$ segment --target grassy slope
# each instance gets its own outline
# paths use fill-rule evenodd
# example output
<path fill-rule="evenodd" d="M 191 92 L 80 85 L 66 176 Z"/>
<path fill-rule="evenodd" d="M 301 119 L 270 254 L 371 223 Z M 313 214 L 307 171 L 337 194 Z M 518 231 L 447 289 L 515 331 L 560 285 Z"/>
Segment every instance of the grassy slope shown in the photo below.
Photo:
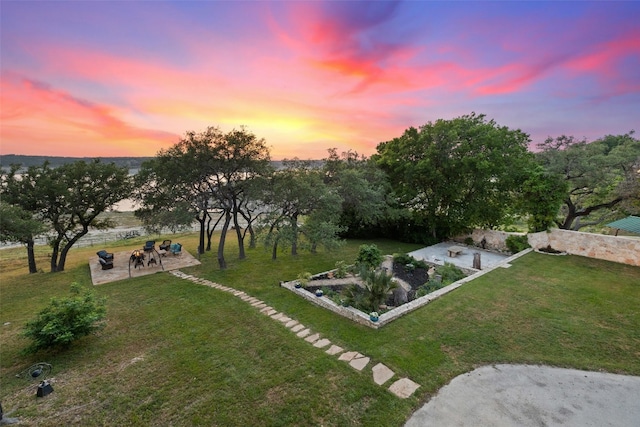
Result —
<path fill-rule="evenodd" d="M 108 297 L 108 327 L 97 336 L 86 337 L 65 352 L 21 356 L 19 352 L 27 343 L 18 335 L 22 325 L 54 295 L 66 295 L 71 281 L 90 285 L 88 262 L 96 248 L 73 250 L 65 273 L 29 275 L 16 264 L 27 262 L 12 250 L 0 252 L 0 323 L 11 322 L 0 330 L 0 399 L 5 409 L 32 425 L 64 424 L 69 425 L 348 425 L 400 425 L 434 392 L 457 375 L 482 364 L 502 362 L 535 363 L 640 375 L 640 317 L 636 309 L 640 296 L 640 269 L 578 257 L 556 257 L 532 253 L 515 262 L 512 268 L 496 270 L 377 331 L 362 327 L 307 303 L 278 286 L 279 281 L 295 278 L 300 271 L 319 272 L 333 268 L 336 260 L 353 260 L 362 241 L 353 241 L 336 253 L 292 257 L 283 253 L 274 263 L 263 249 L 249 250 L 247 260 L 236 260 L 237 248 L 228 248 L 229 270 L 219 271 L 213 254 L 204 255 L 201 266 L 191 268 L 187 272 L 248 292 L 349 350 L 357 350 L 373 359 L 367 370 L 359 372 L 296 337 L 278 322 L 270 320 L 236 297 L 162 273 L 94 287 L 95 292 Z M 415 396 L 405 400 L 398 399 L 371 381 L 370 366 L 382 361 L 400 376 L 406 376 L 422 385 Z M 13 375 L 38 360 L 52 362 L 55 392 L 43 399 L 34 399 L 35 387 Z M 384 253 L 411 251 L 417 246 L 379 240 L 378 245 Z M 192 254 L 197 244 L 194 236 L 180 238 Z M 110 249 L 121 250 L 139 246 L 144 238 Z"/>

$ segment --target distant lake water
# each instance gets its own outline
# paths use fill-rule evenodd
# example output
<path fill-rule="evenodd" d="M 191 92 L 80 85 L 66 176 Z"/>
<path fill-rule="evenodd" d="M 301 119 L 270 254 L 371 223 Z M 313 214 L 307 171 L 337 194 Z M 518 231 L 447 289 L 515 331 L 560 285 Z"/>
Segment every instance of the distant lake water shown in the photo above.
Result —
<path fill-rule="evenodd" d="M 125 212 L 133 211 L 137 208 L 136 207 L 133 200 L 129 199 L 125 199 L 114 205 L 114 210 Z"/>

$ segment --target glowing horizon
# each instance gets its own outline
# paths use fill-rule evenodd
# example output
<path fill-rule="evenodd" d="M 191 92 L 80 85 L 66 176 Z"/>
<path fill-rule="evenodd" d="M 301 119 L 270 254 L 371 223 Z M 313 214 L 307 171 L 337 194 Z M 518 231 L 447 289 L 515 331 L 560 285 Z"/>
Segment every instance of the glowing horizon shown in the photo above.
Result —
<path fill-rule="evenodd" d="M 635 18 L 640 15 L 640 2 L 285 2 L 1 2 L 0 153 L 80 157 L 153 156 L 177 142 L 187 131 L 199 132 L 212 125 L 227 131 L 244 125 L 270 146 L 272 158 L 325 158 L 329 147 L 371 155 L 379 143 L 401 135 L 406 128 L 475 112 L 530 135 L 533 145 L 563 134 L 593 140 L 609 134 L 621 134 L 638 129 L 640 105 L 640 31 Z"/>

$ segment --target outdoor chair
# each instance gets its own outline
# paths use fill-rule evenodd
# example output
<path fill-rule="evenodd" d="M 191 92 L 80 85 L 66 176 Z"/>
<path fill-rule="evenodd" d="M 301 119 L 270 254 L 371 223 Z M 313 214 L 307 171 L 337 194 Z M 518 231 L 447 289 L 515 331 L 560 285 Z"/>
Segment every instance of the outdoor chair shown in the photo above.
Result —
<path fill-rule="evenodd" d="M 113 262 L 113 258 L 110 258 L 112 259 L 108 261 L 101 257 L 99 257 L 99 262 L 101 266 L 102 270 L 106 270 L 111 269 L 114 267 Z"/>
<path fill-rule="evenodd" d="M 171 243 L 173 241 L 169 240 L 165 240 L 159 245 L 159 249 L 162 250 L 168 251 L 170 249 Z"/>
<path fill-rule="evenodd" d="M 109 253 L 105 250 L 101 250 L 96 253 L 98 255 L 99 259 L 101 259 L 105 261 L 113 261 L 114 257 L 113 253 Z"/>
<path fill-rule="evenodd" d="M 175 243 L 170 245 L 170 251 L 174 256 L 176 255 L 180 255 L 182 246 L 180 243 Z"/>
<path fill-rule="evenodd" d="M 144 246 L 143 249 L 144 252 L 150 252 L 154 250 L 155 248 L 155 241 L 147 241 Z"/>

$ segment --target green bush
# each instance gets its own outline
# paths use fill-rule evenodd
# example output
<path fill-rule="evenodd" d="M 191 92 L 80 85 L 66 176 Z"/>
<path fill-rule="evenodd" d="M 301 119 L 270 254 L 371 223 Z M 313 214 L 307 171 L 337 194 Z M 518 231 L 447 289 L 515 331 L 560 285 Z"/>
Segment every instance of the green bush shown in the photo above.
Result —
<path fill-rule="evenodd" d="M 451 263 L 445 262 L 445 264 L 436 268 L 436 273 L 442 276 L 442 284 L 447 285 L 455 282 L 465 277 L 466 277 L 465 273 L 461 270 Z"/>
<path fill-rule="evenodd" d="M 418 268 L 428 268 L 427 263 L 423 260 L 418 260 L 406 253 L 402 254 L 393 254 L 393 261 L 400 264 L 407 266 L 408 265 L 413 265 L 413 269 Z"/>
<path fill-rule="evenodd" d="M 337 261 L 335 265 L 335 277 L 338 278 L 345 278 L 347 274 L 348 271 L 348 267 L 345 261 L 341 260 L 342 261 Z"/>
<path fill-rule="evenodd" d="M 470 237 L 466 237 L 464 240 L 464 244 L 470 246 L 474 246 L 474 242 L 472 238 Z"/>
<path fill-rule="evenodd" d="M 370 245 L 361 245 L 359 249 L 359 253 L 356 260 L 356 264 L 361 267 L 363 266 L 367 268 L 372 269 L 377 268 L 381 263 L 383 258 L 381 252 L 374 243 Z"/>
<path fill-rule="evenodd" d="M 312 274 L 309 272 L 303 272 L 299 273 L 296 280 L 303 286 L 306 286 L 312 277 Z"/>
<path fill-rule="evenodd" d="M 445 286 L 441 283 L 431 282 L 427 282 L 419 288 L 418 289 L 416 293 L 416 298 L 418 298 L 428 294 L 444 287 Z"/>
<path fill-rule="evenodd" d="M 48 306 L 43 309 L 34 320 L 27 322 L 23 335 L 33 341 L 26 351 L 32 352 L 53 347 L 67 347 L 74 341 L 84 336 L 92 333 L 104 327 L 103 319 L 106 315 L 106 298 L 96 298 L 91 291 L 87 290 L 83 292 L 81 287 L 74 282 L 71 286 L 71 297 L 63 298 L 52 298 Z"/>
<path fill-rule="evenodd" d="M 390 293 L 397 285 L 392 280 L 392 276 L 381 270 L 375 270 L 362 266 L 359 275 L 363 282 L 363 286 L 353 285 L 345 289 L 341 296 L 341 301 L 343 301 L 348 305 L 366 313 L 379 310 L 380 305 L 384 303 Z"/>
<path fill-rule="evenodd" d="M 506 244 L 509 251 L 515 254 L 524 250 L 530 247 L 527 235 L 510 235 L 506 240 Z"/>

